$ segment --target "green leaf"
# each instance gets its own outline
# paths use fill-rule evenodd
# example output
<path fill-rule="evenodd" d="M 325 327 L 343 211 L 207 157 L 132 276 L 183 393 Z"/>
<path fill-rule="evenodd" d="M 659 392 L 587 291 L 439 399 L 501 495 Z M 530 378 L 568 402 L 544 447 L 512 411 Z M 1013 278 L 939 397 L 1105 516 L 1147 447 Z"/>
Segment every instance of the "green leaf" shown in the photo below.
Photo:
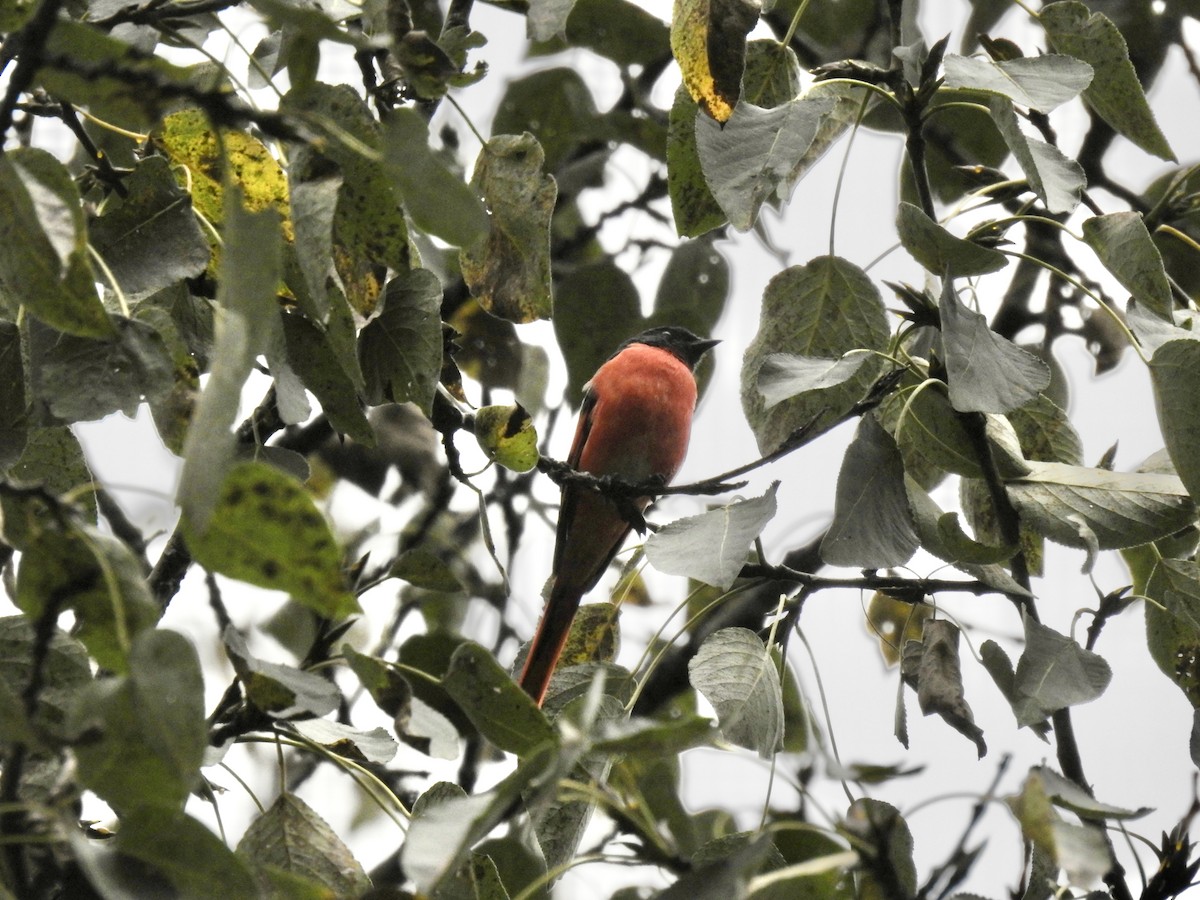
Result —
<path fill-rule="evenodd" d="M 6 0 L 0 7 L 0 32 L 7 33 L 15 32 L 21 29 L 39 6 L 32 0 Z"/>
<path fill-rule="evenodd" d="M 729 296 L 730 278 L 729 264 L 725 257 L 714 245 L 715 241 L 709 238 L 681 242 L 672 252 L 656 290 L 653 313 L 647 320 L 647 327 L 662 325 L 681 325 L 700 335 L 707 335 L 712 333 L 724 310 Z"/>
<path fill-rule="evenodd" d="M 529 413 L 519 404 L 480 407 L 475 414 L 475 437 L 480 447 L 491 460 L 515 472 L 521 473 L 530 471 L 536 466 L 540 457 L 537 446 L 538 437 Z"/>
<path fill-rule="evenodd" d="M 868 855 L 869 862 L 863 875 L 864 897 L 916 896 L 916 870 L 913 860 L 913 837 L 907 822 L 896 808 L 882 801 L 869 798 L 861 798 L 852 803 L 840 828 L 854 839 L 853 845 L 860 855 Z"/>
<path fill-rule="evenodd" d="M 550 270 L 550 224 L 557 194 L 555 180 L 543 172 L 544 154 L 535 137 L 527 133 L 518 136 L 499 135 L 489 140 L 478 157 L 471 184 L 481 193 L 490 213 L 488 233 L 477 242 L 464 246 L 460 253 L 460 265 L 468 287 L 484 309 L 496 316 L 521 324 L 552 316 L 552 297 Z"/>
<path fill-rule="evenodd" d="M 460 737 L 459 732 L 449 719 L 414 696 L 411 703 L 411 713 L 404 717 L 398 716 L 394 724 L 397 735 L 402 741 L 422 754 L 438 759 L 455 760 L 460 756 Z"/>
<path fill-rule="evenodd" d="M 1023 459 L 1046 462 L 1058 462 L 1070 465 L 1081 465 L 1083 452 L 1081 440 L 1065 411 L 1043 394 L 1033 401 L 1008 413 L 1007 417 L 1018 437 Z"/>
<path fill-rule="evenodd" d="M 717 714 L 721 732 L 727 741 L 755 751 L 766 759 L 782 748 L 784 726 L 783 701 L 779 676 L 771 657 L 762 641 L 755 633 L 744 628 L 724 628 L 707 637 L 688 665 L 689 681 L 712 705 Z"/>
<path fill-rule="evenodd" d="M 920 641 L 909 640 L 903 644 L 902 671 L 906 679 L 915 680 L 919 704 L 923 715 L 937 714 L 948 724 L 975 744 L 980 758 L 987 753 L 982 730 L 975 724 L 972 712 L 965 698 L 958 649 L 959 629 L 948 620 L 930 619 L 924 623 Z"/>
<path fill-rule="evenodd" d="M 284 345 L 287 349 L 287 360 L 303 384 L 317 399 L 330 424 L 338 434 L 343 434 L 366 446 L 374 446 L 374 431 L 362 410 L 362 401 L 352 375 L 347 372 L 334 347 L 334 337 L 303 317 L 281 312 Z M 349 362 L 358 370 L 358 360 L 352 357 Z"/>
<path fill-rule="evenodd" d="M 56 23 L 38 57 L 43 67 L 36 72 L 36 83 L 56 99 L 69 102 L 106 122 L 134 131 L 144 131 L 157 120 L 168 103 L 178 104 L 181 87 L 199 87 L 192 81 L 203 69 L 177 66 L 137 45 L 134 39 L 121 40 L 84 21 L 60 19 Z M 71 60 L 72 66 L 53 66 L 52 61 L 61 58 Z M 209 72 L 204 87 L 208 88 L 213 76 Z"/>
<path fill-rule="evenodd" d="M 327 318 L 331 294 L 344 293 L 335 265 L 333 231 L 339 192 L 343 183 L 340 175 L 326 172 L 304 179 L 300 177 L 302 171 L 294 162 L 289 168 L 289 198 L 295 239 L 284 265 L 298 268 L 304 280 L 304 290 L 298 290 L 293 277 L 289 283 L 302 309 L 317 323 Z"/>
<path fill-rule="evenodd" d="M 80 643 L 57 628 L 52 628 L 41 668 L 42 684 L 32 718 L 40 732 L 58 738 L 66 738 L 66 724 L 80 692 L 92 679 L 91 665 L 86 651 Z M 19 700 L 29 684 L 33 669 L 34 648 L 37 642 L 33 622 L 24 615 L 0 617 L 0 683 L 11 699 L 20 704 L 16 710 L 9 706 L 9 715 L 15 714 L 21 723 L 28 725 L 24 704 Z M 4 741 L 21 739 L 21 735 L 6 728 L 0 730 Z"/>
<path fill-rule="evenodd" d="M 588 666 L 593 673 L 586 679 L 587 684 L 599 677 L 596 673 L 597 664 L 610 663 L 615 657 L 620 644 L 619 631 L 620 608 L 617 604 L 607 601 L 600 601 L 581 605 L 571 623 L 566 642 L 560 655 L 556 675 L 560 675 L 570 666 Z M 557 679 L 551 683 L 555 701 L 551 708 L 564 705 L 568 701 L 567 696 L 558 696 L 568 689 Z M 606 681 L 606 692 L 616 694 L 621 680 L 619 675 L 611 684 Z M 622 676 L 629 677 L 623 670 L 619 670 Z"/>
<path fill-rule="evenodd" d="M 1001 253 L 968 240 L 957 238 L 936 222 L 931 219 L 919 208 L 907 202 L 900 202 L 896 223 L 899 237 L 906 250 L 928 271 L 938 276 L 967 277 L 999 271 L 1007 265 L 1008 259 Z"/>
<path fill-rule="evenodd" d="M 379 726 L 367 731 L 357 729 L 339 722 L 321 718 L 302 718 L 289 723 L 289 727 L 303 738 L 340 756 L 358 763 L 383 766 L 392 761 L 399 749 L 398 742 Z"/>
<path fill-rule="evenodd" d="M 1146 473 L 1125 473 L 1057 463 L 1031 462 L 1029 474 L 1006 483 L 1006 489 L 1024 524 L 1054 541 L 1074 547 L 1110 549 L 1135 546 L 1169 535 L 1194 521 L 1197 511 L 1179 479 L 1170 475 Z"/>
<path fill-rule="evenodd" d="M 913 478 L 905 476 L 906 490 L 915 528 L 922 548 L 990 586 L 1011 596 L 1031 596 L 997 561 L 1010 558 L 1016 551 L 1011 547 L 997 547 L 971 540 L 966 536 L 958 522 L 957 513 L 944 513 Z"/>
<path fill-rule="evenodd" d="M 76 526 L 66 531 L 48 530 L 41 532 L 25 547 L 18 574 L 16 602 L 35 621 L 54 603 L 56 611 L 74 610 L 76 616 L 78 637 L 101 666 L 117 672 L 127 672 L 129 650 L 139 634 L 155 625 L 161 612 L 150 593 L 141 564 L 125 544 L 86 526 Z"/>
<path fill-rule="evenodd" d="M 637 333 L 641 317 L 640 297 L 630 277 L 609 258 L 580 267 L 556 284 L 554 325 L 555 335 L 567 366 L 566 400 L 577 407 L 581 399 L 583 386 L 623 340 Z M 604 303 L 596 303 L 596 297 L 604 297 Z"/>
<path fill-rule="evenodd" d="M 1120 821 L 1126 821 L 1142 817 L 1153 810 L 1147 807 L 1130 810 L 1099 802 L 1090 793 L 1058 773 L 1046 766 L 1034 766 L 1029 773 L 1041 779 L 1043 788 L 1051 802 L 1086 819 L 1110 819 Z"/>
<path fill-rule="evenodd" d="M 1038 358 L 991 330 L 985 317 L 962 303 L 951 281 L 947 278 L 940 303 L 942 347 L 944 352 L 950 403 L 958 412 L 1004 413 L 1022 406 L 1036 398 L 1050 384 L 1049 368 Z"/>
<path fill-rule="evenodd" d="M 128 660 L 128 675 L 99 680 L 85 688 L 73 716 L 75 732 L 85 736 L 74 746 L 80 780 L 121 814 L 137 807 L 156 806 L 180 809 L 197 781 L 207 742 L 202 674 L 196 651 L 187 639 L 173 631 L 150 629 L 135 638 Z"/>
<path fill-rule="evenodd" d="M 1172 340 L 1160 346 L 1151 359 L 1150 372 L 1155 395 L 1156 408 L 1165 443 L 1175 469 L 1193 499 L 1200 498 L 1200 342 L 1189 340 Z"/>
<path fill-rule="evenodd" d="M 828 428 L 864 396 L 883 366 L 879 361 L 865 363 L 856 376 L 838 386 L 786 400 L 767 411 L 758 387 L 759 375 L 768 357 L 778 353 L 834 359 L 854 349 L 884 350 L 890 331 L 882 300 L 873 283 L 861 269 L 846 260 L 827 256 L 815 258 L 804 266 L 790 267 L 772 278 L 764 293 L 758 333 L 745 353 L 741 375 L 741 404 L 762 452 L 774 450 L 798 428 L 812 425 L 814 434 Z"/>
<path fill-rule="evenodd" d="M 132 418 L 142 401 L 158 402 L 174 382 L 175 365 L 161 336 L 152 326 L 133 319 L 111 316 L 112 328 L 109 336 L 103 339 L 65 335 L 39 322 L 30 322 L 28 347 L 32 393 L 52 416 L 66 423 L 97 420 L 119 410 Z"/>
<path fill-rule="evenodd" d="M 138 163 L 131 174 L 123 182 L 128 193 L 123 197 L 114 193 L 104 205 L 102 214 L 89 225 L 89 236 L 94 248 L 103 258 L 119 289 L 129 301 L 136 302 L 185 279 L 199 276 L 209 264 L 211 249 L 193 211 L 190 196 L 179 187 L 165 157 L 149 156 Z"/>
<path fill-rule="evenodd" d="M 1083 95 L 1090 107 L 1112 127 L 1142 149 L 1164 160 L 1175 161 L 1175 156 L 1156 122 L 1130 59 L 1126 42 L 1116 25 L 1102 13 L 1091 13 L 1084 3 L 1066 0 L 1045 6 L 1037 15 L 1055 51 L 1068 54 L 1089 64 L 1096 74 L 1094 79 Z"/>
<path fill-rule="evenodd" d="M 1013 685 L 1015 700 L 1012 706 L 1019 725 L 1032 726 L 1042 722 L 1058 710 L 1092 701 L 1103 693 L 1111 679 L 1112 671 L 1106 661 L 1098 655 L 1081 647 L 1073 640 L 1037 622 L 1026 614 L 1024 621 L 1026 647 L 1016 665 Z"/>
<path fill-rule="evenodd" d="M 729 120 L 740 95 L 745 58 L 747 34 L 753 29 L 759 18 L 759 6 L 747 0 L 675 0 L 671 24 L 671 48 L 683 77 L 683 83 L 694 101 L 699 104 L 713 121 L 723 124 Z"/>
<path fill-rule="evenodd" d="M 60 497 L 91 485 L 93 478 L 79 442 L 67 426 L 31 429 L 21 457 L 7 470 L 6 478 L 15 483 L 27 486 L 42 486 L 48 493 Z M 31 502 L 6 495 L 0 497 L 4 539 L 16 549 L 23 550 L 33 536 L 41 532 L 44 523 L 45 505 L 39 500 Z M 78 492 L 74 507 L 85 521 L 93 524 L 97 521 L 95 494 L 90 489 Z"/>
<path fill-rule="evenodd" d="M 646 557 L 655 568 L 668 574 L 685 576 L 725 590 L 732 586 L 746 562 L 752 544 L 776 512 L 776 495 L 779 483 L 775 481 L 761 497 L 731 503 L 698 515 L 676 520 L 649 536 L 645 544 Z"/>
<path fill-rule="evenodd" d="M 590 89 L 579 73 L 571 68 L 557 67 L 531 73 L 509 84 L 497 109 L 491 133 L 504 136 L 532 134 L 544 154 L 542 168 L 556 176 L 560 197 L 573 196 L 586 186 L 600 186 L 600 174 L 594 167 L 598 152 L 594 145 L 603 132 L 600 116 Z M 598 157 L 600 164 L 607 156 L 607 152 L 600 151 Z M 580 152 L 585 145 L 588 152 Z"/>
<path fill-rule="evenodd" d="M 258 659 L 249 652 L 244 639 L 231 624 L 225 629 L 222 638 L 229 659 L 242 683 L 246 696 L 258 709 L 279 719 L 300 715 L 323 716 L 336 709 L 341 699 L 337 686 L 329 680 L 319 675 L 292 667 Z"/>
<path fill-rule="evenodd" d="M 17 147 L 0 157 L 0 205 L 7 213 L 0 220 L 0 303 L 6 304 L 14 321 L 19 307 L 61 332 L 86 337 L 107 337 L 113 328 L 96 292 L 87 252 L 87 234 L 80 195 L 67 169 L 45 150 Z"/>
<path fill-rule="evenodd" d="M 1062 821 L 1053 808 L 1046 787 L 1044 776 L 1048 770 L 1036 766 L 1027 777 L 1020 794 L 1004 799 L 1021 825 L 1023 837 L 1049 856 L 1052 869 L 1062 868 L 1066 870 L 1073 884 L 1092 884 L 1109 871 L 1112 865 L 1112 859 L 1102 833 L 1093 827 L 1076 825 Z M 1049 873 L 1051 878 L 1057 878 L 1057 870 Z"/>
<path fill-rule="evenodd" d="M 225 238 L 217 300 L 222 314 L 217 318 L 209 379 L 197 405 L 184 446 L 184 463 L 177 495 L 184 524 L 196 533 L 205 529 L 217 501 L 225 470 L 232 458 L 235 441 L 230 429 L 236 419 L 243 386 L 260 353 L 265 350 L 271 321 L 276 309 L 275 293 L 280 273 L 280 239 L 278 221 L 272 211 L 249 213 L 241 203 L 239 190 L 228 191 L 224 233 Z"/>
<path fill-rule="evenodd" d="M 791 102 L 801 91 L 800 64 L 793 49 L 773 39 L 751 40 L 747 45 L 745 72 L 743 76 L 743 100 L 757 107 L 767 109 Z"/>
<path fill-rule="evenodd" d="M 340 550 L 328 524 L 305 489 L 297 481 L 269 465 L 257 461 L 234 464 L 221 483 L 211 519 L 203 532 L 184 520 L 186 542 L 196 561 L 210 570 L 261 587 L 289 592 L 296 601 L 327 618 L 340 619 L 357 611 L 359 605 L 347 589 Z"/>
<path fill-rule="evenodd" d="M 787 202 L 798 178 L 797 169 L 816 139 L 823 120 L 834 108 L 834 100 L 829 98 L 800 98 L 767 111 L 742 101 L 724 126 L 705 116 L 697 116 L 695 124 L 697 148 L 706 181 L 714 197 L 735 228 L 744 232 L 753 226 L 763 203 L 770 201 Z"/>
<path fill-rule="evenodd" d="M 708 718 L 690 713 L 664 721 L 641 718 L 605 720 L 593 740 L 593 747 L 602 752 L 612 754 L 676 755 L 690 748 L 710 745 L 718 733 Z"/>
<path fill-rule="evenodd" d="M 683 85 L 676 90 L 668 121 L 668 135 L 666 152 L 668 189 L 677 235 L 689 237 L 702 235 L 726 223 L 727 215 L 712 193 L 705 178 L 696 139 L 696 125 L 699 109 Z"/>
<path fill-rule="evenodd" d="M 341 177 L 332 226 L 332 261 L 355 308 L 364 315 L 371 307 L 383 281 L 369 268 L 378 264 L 401 272 L 415 265 L 403 209 L 383 163 L 338 139 L 323 142 L 319 151 L 307 144 L 289 149 L 289 174 L 302 173 L 311 178 L 329 170 L 332 161 Z M 364 145 L 375 150 L 381 146 L 381 128 L 365 101 L 348 85 L 329 85 L 319 82 L 299 91 L 288 92 L 281 104 L 281 110 L 313 115 L 332 123 Z M 298 257 L 313 295 L 323 294 L 323 274 L 319 285 L 313 277 L 323 272 L 327 264 L 322 251 L 319 270 L 301 251 Z M 296 216 L 297 240 L 300 247 L 307 231 L 301 217 Z M 327 241 L 323 233 L 320 238 L 322 245 Z"/>
<path fill-rule="evenodd" d="M 762 869 L 781 865 L 782 858 L 767 835 L 743 832 L 717 837 L 701 846 L 693 856 L 691 870 L 657 895 L 657 900 L 719 900 L 719 898 L 748 897 L 751 878 Z"/>
<path fill-rule="evenodd" d="M 902 402 L 896 419 L 895 437 L 905 463 L 906 471 L 913 471 L 917 465 L 933 466 L 941 470 L 968 477 L 984 477 L 976 448 L 959 415 L 950 405 L 946 383 L 938 381 L 927 381 L 919 386 L 896 395 Z"/>
<path fill-rule="evenodd" d="M 494 656 L 481 646 L 468 642 L 461 645 L 454 653 L 442 682 L 443 687 L 481 733 L 499 749 L 524 757 L 545 744 L 557 744 L 557 733 L 537 705 L 499 665 Z"/>
<path fill-rule="evenodd" d="M 668 26 L 658 17 L 629 0 L 574 0 L 574 5 L 566 24 L 566 38 L 571 47 L 585 47 L 623 67 L 637 65 L 646 67 L 667 59 L 670 53 L 670 32 Z"/>
<path fill-rule="evenodd" d="M 1087 183 L 1082 167 L 1052 145 L 1036 138 L 1026 136 L 1022 131 L 1010 100 L 1000 97 L 993 97 L 989 104 L 992 116 L 1003 139 L 1025 175 L 1030 187 L 1044 202 L 1050 213 L 1070 213 L 1078 206 L 1081 194 Z"/>
<path fill-rule="evenodd" d="M 442 333 L 440 315 L 442 290 L 436 276 L 427 269 L 415 269 L 394 278 L 388 283 L 381 312 L 363 328 L 359 340 L 359 361 L 366 383 L 366 396 L 370 404 L 412 401 L 428 415 L 431 411 L 442 363 Z"/>
<path fill-rule="evenodd" d="M 343 644 L 341 652 L 343 657 L 382 712 L 393 717 L 403 714 L 412 701 L 412 691 L 406 679 L 394 668 L 388 665 L 384 661 L 358 652 L 348 644 Z"/>
<path fill-rule="evenodd" d="M 491 791 L 467 797 L 456 785 L 437 783 L 418 800 L 400 856 L 404 872 L 423 893 L 430 894 L 439 883 L 465 860 L 470 849 L 511 813 L 514 805 L 519 802 L 522 792 L 538 779 L 544 777 L 554 757 L 554 749 L 548 746 L 542 752 L 521 762 L 515 771 Z"/>
<path fill-rule="evenodd" d="M 463 591 L 463 585 L 446 562 L 430 550 L 417 547 L 403 552 L 393 563 L 389 570 L 389 576 L 402 579 L 417 587 L 433 591 L 455 593 Z"/>
<path fill-rule="evenodd" d="M 1155 603 L 1145 603 L 1146 614 L 1147 645 L 1155 662 L 1167 677 L 1178 686 L 1194 707 L 1200 708 L 1200 629 L 1200 566 L 1190 560 L 1160 559 L 1155 548 L 1150 548 L 1155 557 L 1143 591 Z"/>
<path fill-rule="evenodd" d="M 1131 294 L 1137 302 L 1170 322 L 1173 309 L 1171 292 L 1161 255 L 1152 240 L 1140 213 L 1125 211 L 1090 218 L 1083 223 L 1084 240 L 1096 253 L 1102 263 Z"/>
<path fill-rule="evenodd" d="M 667 187 L 677 233 L 692 238 L 724 225 L 727 216 L 710 191 L 701 166 L 700 153 L 696 145 L 696 116 L 700 111 L 684 86 L 679 85 L 667 124 Z M 746 100 L 758 107 L 770 109 L 792 100 L 799 90 L 799 65 L 791 48 L 782 48 L 775 41 L 751 41 L 746 48 L 746 69 L 743 81 Z"/>
<path fill-rule="evenodd" d="M 399 108 L 389 116 L 384 126 L 383 142 L 385 170 L 394 188 L 400 195 L 413 221 L 422 229 L 457 247 L 470 246 L 486 234 L 489 226 L 487 212 L 473 190 L 447 168 L 443 162 L 429 147 L 428 126 L 416 111 L 408 108 Z"/>
<path fill-rule="evenodd" d="M 860 568 L 880 568 L 901 565 L 908 561 L 918 546 L 905 488 L 903 462 L 895 440 L 880 426 L 874 415 L 865 415 L 861 421 L 854 438 L 846 452 L 838 478 L 833 521 L 821 544 L 821 557 L 827 564 Z"/>
<path fill-rule="evenodd" d="M 368 447 L 375 446 L 375 434 L 363 410 L 363 402 L 352 375 L 347 372 L 333 345 L 333 336 L 302 316 L 281 312 L 282 329 L 288 361 L 305 387 L 316 397 L 334 430 Z M 354 375 L 361 377 L 356 357 L 351 357 L 350 361 L 356 371 Z"/>
<path fill-rule="evenodd" d="M 132 897 L 167 896 L 181 900 L 211 900 L 214 885 L 220 885 L 220 896 L 226 900 L 258 900 L 262 896 L 248 868 L 207 826 L 177 810 L 156 805 L 139 808 L 130 814 L 122 814 L 120 831 L 115 841 L 90 840 L 77 830 L 71 837 L 72 848 L 91 885 L 107 900 L 125 900 Z"/>
<path fill-rule="evenodd" d="M 871 358 L 870 354 L 851 352 L 838 359 L 813 358 L 783 353 L 772 354 L 764 360 L 758 376 L 758 390 L 763 396 L 764 410 L 769 410 L 783 401 L 814 391 L 818 391 L 839 386 L 855 376 Z"/>
<path fill-rule="evenodd" d="M 136 319 L 149 325 L 156 331 L 165 345 L 172 368 L 166 384 L 160 386 L 149 399 L 148 403 L 155 426 L 166 450 L 181 455 L 197 397 L 200 392 L 200 372 L 197 358 L 189 348 L 169 310 L 169 304 L 160 305 L 156 302 L 147 301 L 139 305 L 135 313 Z M 181 284 L 154 297 L 161 298 L 166 294 L 187 295 L 187 288 Z"/>
<path fill-rule="evenodd" d="M 946 86 L 1002 94 L 1018 105 L 1045 113 L 1074 98 L 1093 81 L 1092 67 L 1070 56 L 1057 54 L 1001 60 L 947 54 L 943 61 Z"/>

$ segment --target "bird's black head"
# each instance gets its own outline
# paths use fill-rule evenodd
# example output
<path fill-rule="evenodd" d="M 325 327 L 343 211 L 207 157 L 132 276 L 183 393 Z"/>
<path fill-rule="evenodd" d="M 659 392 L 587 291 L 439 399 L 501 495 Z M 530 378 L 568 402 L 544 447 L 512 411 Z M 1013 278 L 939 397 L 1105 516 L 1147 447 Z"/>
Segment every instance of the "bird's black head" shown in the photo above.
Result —
<path fill-rule="evenodd" d="M 670 325 L 651 328 L 628 340 L 622 346 L 638 343 L 664 349 L 673 354 L 691 368 L 695 368 L 706 352 L 721 341 L 713 339 L 702 339 L 686 328 L 681 326 Z"/>

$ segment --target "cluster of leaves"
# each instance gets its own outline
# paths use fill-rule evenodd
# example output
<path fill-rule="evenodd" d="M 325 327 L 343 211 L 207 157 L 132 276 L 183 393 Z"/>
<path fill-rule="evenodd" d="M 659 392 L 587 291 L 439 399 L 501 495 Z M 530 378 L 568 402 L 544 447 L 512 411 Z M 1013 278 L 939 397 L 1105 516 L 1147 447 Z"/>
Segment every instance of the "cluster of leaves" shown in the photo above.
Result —
<path fill-rule="evenodd" d="M 469 177 L 458 167 L 459 134 L 442 105 L 486 76 L 470 2 L 369 2 L 358 8 L 246 0 L 269 32 L 251 53 L 248 86 L 277 92 L 268 111 L 223 66 L 166 63 L 164 50 L 200 47 L 231 2 L 0 4 L 7 87 L 0 105 L 0 378 L 0 494 L 6 586 L 20 613 L 0 620 L 0 890 L 19 897 L 243 897 L 538 897 L 572 864 L 594 810 L 611 823 L 602 845 L 671 875 L 663 896 L 949 897 L 970 873 L 980 849 L 967 846 L 990 790 L 949 858 L 920 882 L 908 824 L 895 807 L 862 795 L 831 828 L 812 824 L 803 810 L 771 811 L 760 829 L 745 833 L 726 808 L 690 812 L 680 799 L 680 752 L 715 745 L 822 760 L 826 750 L 786 656 L 788 637 L 813 591 L 846 586 L 878 591 L 869 611 L 921 706 L 987 751 L 964 692 L 956 625 L 936 613 L 939 592 L 964 591 L 1011 603 L 1026 638 L 1018 660 L 985 641 L 982 663 L 1023 726 L 1055 742 L 1060 771 L 1036 766 L 1008 802 L 1029 848 L 1022 895 L 1033 900 L 1103 880 L 1113 898 L 1132 897 L 1102 826 L 1141 815 L 1093 799 L 1071 728 L 1070 709 L 1103 693 L 1112 669 L 1093 649 L 1105 621 L 1144 596 L 1150 652 L 1194 706 L 1200 706 L 1200 567 L 1195 560 L 1200 472 L 1200 345 L 1194 335 L 1199 175 L 1180 167 L 1139 193 L 1104 171 L 1105 152 L 1117 134 L 1158 159 L 1176 161 L 1143 94 L 1192 9 L 1187 3 L 1133 4 L 1120 22 L 1070 0 L 1040 10 L 1036 46 L 986 36 L 955 54 L 915 32 L 908 3 L 678 0 L 671 26 L 625 0 L 512 1 L 544 66 L 506 85 Z M 644 546 L 651 566 L 696 581 L 687 648 L 634 673 L 613 664 L 617 612 L 610 603 L 585 607 L 543 710 L 522 693 L 496 658 L 514 645 L 507 624 L 489 648 L 467 630 L 467 609 L 505 607 L 510 566 L 548 478 L 578 477 L 538 457 L 535 424 L 548 421 L 545 351 L 522 340 L 517 326 L 550 317 L 567 367 L 567 403 L 622 338 L 667 322 L 709 334 L 726 308 L 730 272 L 715 240 L 756 227 L 764 204 L 780 208 L 823 153 L 860 126 L 901 135 L 906 149 L 895 229 L 925 282 L 886 285 L 904 309 L 893 329 L 879 285 L 854 261 L 830 254 L 781 270 L 768 284 L 742 370 L 743 409 L 766 462 L 853 418 L 860 420 L 841 472 L 831 526 L 815 547 L 782 547 L 777 565 L 750 551 L 776 510 L 776 489 L 662 527 Z M 200 803 L 219 804 L 215 766 L 234 742 L 273 741 L 284 759 L 328 763 L 403 826 L 394 854 L 370 875 L 290 781 L 232 849 L 195 817 Z M 1130 346 L 1149 366 L 1166 448 L 1133 473 L 1084 464 L 1049 348 L 1067 333 L 1084 335 L 1104 368 Z M 174 532 L 154 545 L 92 477 L 72 425 L 143 407 L 182 466 Z M 1098 602 L 1085 646 L 1041 623 L 1032 583 L 1047 539 L 1087 551 L 1122 550 L 1134 582 Z M 318 501 L 338 481 L 377 493 L 394 482 L 411 515 L 392 552 L 335 534 Z M 192 564 L 204 569 L 221 652 L 236 675 L 211 712 L 194 641 L 158 624 Z M 269 627 L 292 654 L 288 664 L 258 658 L 220 584 L 284 591 L 289 601 Z M 646 217 L 659 232 L 619 252 L 667 259 L 654 297 L 645 299 L 599 233 L 626 213 Z M 1174 897 L 1196 872 L 1184 827 L 1164 841 L 1146 896 Z M 596 214 L 579 203 L 584 190 L 611 187 L 616 152 L 642 160 L 636 196 Z M 594 53 L 620 70 L 621 97 L 606 113 L 562 51 Z M 357 615 L 397 580 L 395 609 L 367 653 L 343 640 Z M 1059 150 L 1050 115 L 1067 103 L 1087 108 L 1091 122 L 1076 160 Z M 458 782 L 427 783 L 396 764 L 400 744 L 431 759 L 461 759 Z M 58 118 L 78 142 L 76 158 L 64 164 L 31 140 L 36 117 Z M 921 549 L 962 574 L 939 582 L 890 574 Z M 317 80 L 319 62 L 338 53 L 362 72 L 362 91 Z M 457 441 L 469 431 L 496 466 L 486 482 L 464 472 Z M 101 798 L 119 818 L 118 831 L 79 827 L 84 796 Z M 475 791 L 480 765 L 504 753 L 516 761 L 491 789 Z M 937 212 L 970 202 L 996 215 L 963 229 Z M 238 407 L 259 371 L 270 378 L 260 405 L 239 424 Z M 668 110 L 654 104 L 654 86 L 677 67 L 684 80 Z M 1005 5 L 977 3 L 968 35 L 994 28 Z M 975 307 L 983 286 L 1009 277 L 991 321 Z M 957 478 L 961 512 L 941 510 L 930 491 Z M 395 647 L 393 637 L 414 613 L 424 625 Z M 821 565 L 865 571 L 847 579 L 816 574 Z M 383 713 L 392 729 L 361 727 L 366 712 Z M 863 785 L 888 773 L 841 772 Z M 1104 212 L 1098 188 L 1127 208 Z M 719 492 L 723 478 L 680 491 Z M 901 695 L 896 737 L 908 742 Z"/>

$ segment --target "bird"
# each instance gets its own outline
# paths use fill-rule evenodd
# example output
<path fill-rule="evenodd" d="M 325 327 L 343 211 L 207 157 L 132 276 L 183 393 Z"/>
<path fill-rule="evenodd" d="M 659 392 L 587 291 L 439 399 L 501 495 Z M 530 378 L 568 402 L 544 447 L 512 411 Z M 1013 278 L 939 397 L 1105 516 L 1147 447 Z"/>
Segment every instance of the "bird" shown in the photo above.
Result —
<path fill-rule="evenodd" d="M 686 456 L 697 395 L 694 367 L 719 340 L 701 338 L 682 326 L 668 325 L 651 328 L 623 342 L 585 385 L 574 438 L 567 462 L 574 469 L 597 476 L 610 476 L 634 483 L 672 480 Z M 541 706 L 582 597 L 595 586 L 631 529 L 632 510 L 642 514 L 651 498 L 638 496 L 623 511 L 613 499 L 577 483 L 567 482 L 562 488 L 553 564 L 545 608 L 528 650 L 518 683 Z"/>

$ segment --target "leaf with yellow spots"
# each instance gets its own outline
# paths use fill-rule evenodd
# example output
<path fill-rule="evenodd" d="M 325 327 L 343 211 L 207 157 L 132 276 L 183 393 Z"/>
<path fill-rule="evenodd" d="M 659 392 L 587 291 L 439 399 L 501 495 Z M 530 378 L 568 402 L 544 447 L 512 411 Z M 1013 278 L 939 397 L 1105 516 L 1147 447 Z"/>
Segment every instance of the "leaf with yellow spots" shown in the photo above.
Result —
<path fill-rule="evenodd" d="M 572 623 L 567 642 L 561 655 L 559 665 L 563 667 L 598 662 L 612 662 L 615 658 L 620 645 L 619 624 L 619 607 L 610 601 L 582 605 Z"/>
<path fill-rule="evenodd" d="M 715 120 L 722 123 L 729 119 L 739 98 L 746 51 L 746 37 L 758 21 L 760 6 L 753 0 L 675 0 L 671 29 L 671 46 L 673 54 L 680 67 L 684 84 L 692 98 Z"/>
<path fill-rule="evenodd" d="M 178 168 L 176 173 L 182 185 L 190 191 L 194 208 L 211 222 L 218 225 L 223 221 L 224 180 L 226 175 L 242 188 L 244 206 L 251 212 L 274 208 L 281 216 L 283 236 L 291 243 L 294 236 L 290 215 L 287 178 L 278 162 L 261 142 L 244 132 L 233 130 L 214 131 L 206 115 L 200 109 L 188 108 L 167 116 L 151 135 L 151 143 Z"/>
<path fill-rule="evenodd" d="M 287 591 L 296 601 L 323 616 L 338 620 L 359 610 L 358 604 L 347 588 L 341 565 L 341 552 L 327 522 L 301 484 L 272 466 L 255 461 L 232 466 L 223 480 L 212 518 L 201 532 L 183 519 L 186 543 L 197 563 L 214 572 L 264 588 Z"/>

